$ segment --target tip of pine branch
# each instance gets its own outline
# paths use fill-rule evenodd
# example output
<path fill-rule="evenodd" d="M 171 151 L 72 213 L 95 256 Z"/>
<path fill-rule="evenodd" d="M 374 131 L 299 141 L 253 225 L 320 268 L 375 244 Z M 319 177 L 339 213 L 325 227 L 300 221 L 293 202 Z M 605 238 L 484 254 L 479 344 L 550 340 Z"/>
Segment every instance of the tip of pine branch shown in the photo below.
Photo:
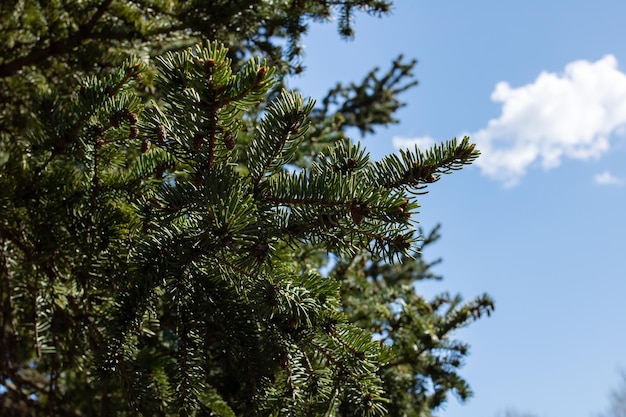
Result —
<path fill-rule="evenodd" d="M 257 73 L 256 84 L 258 85 L 263 82 L 264 79 L 267 72 L 267 68 L 265 66 L 261 66 L 257 71 Z"/>

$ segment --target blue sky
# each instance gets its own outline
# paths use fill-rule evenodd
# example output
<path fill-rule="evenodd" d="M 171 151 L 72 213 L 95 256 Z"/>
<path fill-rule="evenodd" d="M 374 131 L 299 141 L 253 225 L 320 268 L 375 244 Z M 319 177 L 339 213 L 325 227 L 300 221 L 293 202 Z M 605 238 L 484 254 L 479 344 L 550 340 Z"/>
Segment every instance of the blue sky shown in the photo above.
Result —
<path fill-rule="evenodd" d="M 496 299 L 496 313 L 457 334 L 473 346 L 463 373 L 476 395 L 465 405 L 452 400 L 439 417 L 498 417 L 513 409 L 540 417 L 593 417 L 607 408 L 609 390 L 618 383 L 618 367 L 626 367 L 626 334 L 623 323 L 626 316 L 626 269 L 624 208 L 626 201 L 626 1 L 572 1 L 554 0 L 515 2 L 476 0 L 471 2 L 398 0 L 391 16 L 381 19 L 358 14 L 355 38 L 352 42 L 340 41 L 334 24 L 314 25 L 306 40 L 305 75 L 290 82 L 306 95 L 319 99 L 337 82 L 359 81 L 375 65 L 385 70 L 399 53 L 419 61 L 414 73 L 421 84 L 401 97 L 408 105 L 399 112 L 400 123 L 366 138 L 364 143 L 375 159 L 410 143 L 426 144 L 469 134 L 485 153 L 474 166 L 444 177 L 420 198 L 422 223 L 427 229 L 441 222 L 443 238 L 424 255 L 445 260 L 437 269 L 445 280 L 418 287 L 427 294 L 449 290 L 470 298 L 486 291 Z"/>

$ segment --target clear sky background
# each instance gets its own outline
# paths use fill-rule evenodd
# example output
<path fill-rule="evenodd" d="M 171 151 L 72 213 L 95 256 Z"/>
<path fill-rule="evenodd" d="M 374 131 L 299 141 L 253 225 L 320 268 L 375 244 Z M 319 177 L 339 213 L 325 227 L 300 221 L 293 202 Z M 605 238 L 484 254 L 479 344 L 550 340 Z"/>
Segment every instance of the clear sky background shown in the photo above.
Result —
<path fill-rule="evenodd" d="M 426 144 L 470 134 L 484 154 L 474 166 L 441 178 L 421 200 L 420 221 L 427 229 L 441 222 L 443 238 L 424 255 L 445 260 L 436 270 L 445 280 L 419 286 L 427 294 L 443 291 L 458 292 L 468 299 L 487 291 L 496 301 L 496 313 L 457 333 L 459 338 L 472 344 L 471 355 L 462 371 L 476 395 L 465 405 L 452 400 L 439 417 L 497 417 L 512 409 L 542 417 L 593 417 L 607 408 L 609 390 L 619 382 L 618 369 L 626 366 L 626 244 L 626 73 L 626 0 L 456 1 L 396 0 L 392 16 L 380 19 L 358 14 L 354 41 L 340 41 L 335 24 L 315 25 L 306 39 L 305 75 L 290 82 L 306 95 L 319 99 L 337 82 L 359 81 L 376 65 L 386 70 L 398 53 L 420 61 L 414 72 L 421 85 L 400 96 L 408 105 L 399 112 L 400 123 L 365 138 L 364 143 L 375 159 L 413 143 Z"/>

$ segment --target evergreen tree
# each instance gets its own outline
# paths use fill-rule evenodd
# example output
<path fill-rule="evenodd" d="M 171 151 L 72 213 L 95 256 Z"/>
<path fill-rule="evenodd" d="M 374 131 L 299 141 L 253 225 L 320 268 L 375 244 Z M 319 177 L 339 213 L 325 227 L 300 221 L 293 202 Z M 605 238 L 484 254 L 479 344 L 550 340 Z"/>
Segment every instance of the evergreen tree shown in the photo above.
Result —
<path fill-rule="evenodd" d="M 487 295 L 466 303 L 446 293 L 427 301 L 414 291 L 417 280 L 437 278 L 418 249 L 438 239 L 437 229 L 424 237 L 412 217 L 419 205 L 414 197 L 443 174 L 472 162 L 479 154 L 468 139 L 452 140 L 428 150 L 413 149 L 372 162 L 364 149 L 348 140 L 343 131 L 352 126 L 366 133 L 394 121 L 393 113 L 402 105 L 396 96 L 414 84 L 411 73 L 414 63 L 398 58 L 383 77 L 373 70 L 360 84 L 337 85 L 319 105 L 283 88 L 284 76 L 300 72 L 300 40 L 308 22 L 339 14 L 339 34 L 350 37 L 355 10 L 386 14 L 391 4 L 384 1 L 178 1 L 172 0 L 43 2 L 26 0 L 0 5 L 0 322 L 0 407 L 2 415 L 99 416 L 113 415 L 320 416 L 388 415 L 429 416 L 453 392 L 463 400 L 472 393 L 457 372 L 469 348 L 451 334 L 494 308 Z"/>

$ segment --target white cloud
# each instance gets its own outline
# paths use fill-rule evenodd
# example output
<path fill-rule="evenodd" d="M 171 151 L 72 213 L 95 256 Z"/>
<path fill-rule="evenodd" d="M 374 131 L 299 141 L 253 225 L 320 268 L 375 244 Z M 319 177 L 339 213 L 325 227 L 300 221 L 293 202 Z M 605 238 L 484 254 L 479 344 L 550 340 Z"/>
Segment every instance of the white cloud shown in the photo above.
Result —
<path fill-rule="evenodd" d="M 492 101 L 503 104 L 499 118 L 490 120 L 485 127 L 473 133 L 467 133 L 476 144 L 483 155 L 476 161 L 484 175 L 502 182 L 507 186 L 515 186 L 533 164 L 540 164 L 545 170 L 559 166 L 564 158 L 581 159 L 598 158 L 609 150 L 611 136 L 626 135 L 626 74 L 619 70 L 616 58 L 610 54 L 595 62 L 580 60 L 569 63 L 561 73 L 542 72 L 534 82 L 515 88 L 506 82 L 498 82 L 491 96 Z M 393 138 L 393 145 L 397 148 L 413 147 L 416 143 L 420 149 L 428 148 L 436 142 L 431 138 L 426 136 L 414 138 Z M 596 177 L 596 182 L 610 178 L 603 173 Z"/>
<path fill-rule="evenodd" d="M 580 60 L 568 64 L 562 74 L 542 72 L 533 83 L 514 88 L 505 82 L 498 83 L 490 99 L 502 103 L 502 114 L 496 119 L 490 120 L 485 127 L 470 135 L 483 154 L 476 162 L 484 174 L 509 186 L 516 185 L 532 163 L 540 162 L 545 170 L 559 166 L 563 158 L 586 159 L 597 158 L 609 150 L 609 139 L 612 134 L 623 133 L 626 122 L 626 75 L 618 69 L 616 58 L 610 54 L 595 62 Z"/>
<path fill-rule="evenodd" d="M 601 173 L 594 176 L 594 179 L 597 184 L 604 185 L 624 185 L 624 180 L 615 176 L 607 170 L 605 170 L 605 171 Z"/>
<path fill-rule="evenodd" d="M 410 138 L 397 137 L 393 137 L 392 141 L 394 147 L 400 149 L 412 148 L 416 145 L 420 150 L 424 150 L 430 148 L 435 144 L 435 140 L 431 137 L 427 136 Z"/>

